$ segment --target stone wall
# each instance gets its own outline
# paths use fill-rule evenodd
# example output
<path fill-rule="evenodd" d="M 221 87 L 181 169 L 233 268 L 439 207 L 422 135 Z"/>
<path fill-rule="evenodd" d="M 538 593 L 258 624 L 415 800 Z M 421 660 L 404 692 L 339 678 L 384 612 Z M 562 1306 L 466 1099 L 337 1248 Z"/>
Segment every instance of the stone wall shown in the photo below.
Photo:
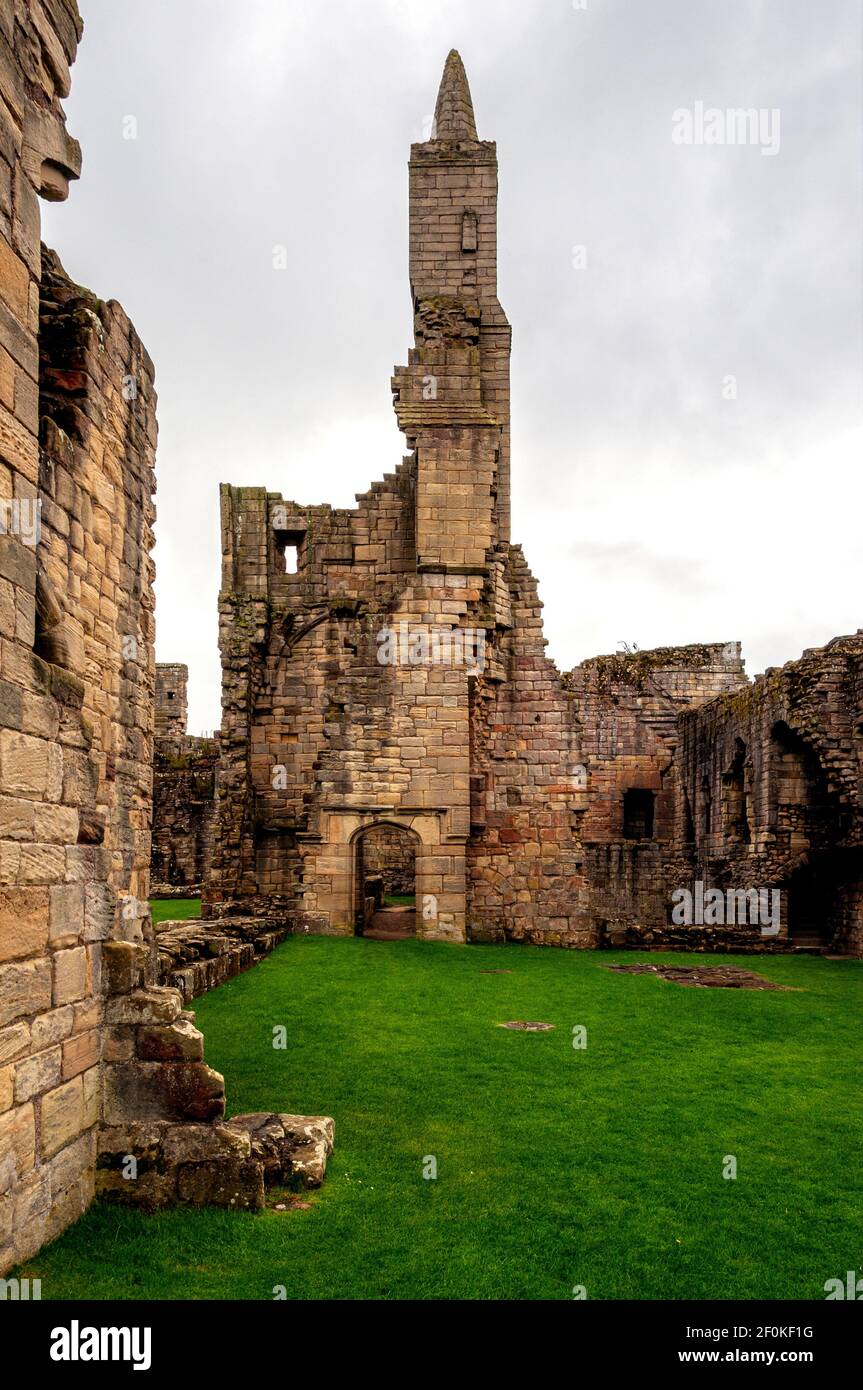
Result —
<path fill-rule="evenodd" d="M 158 982 L 179 991 L 184 1001 L 189 1002 L 252 966 L 269 953 L 285 938 L 286 928 L 270 929 L 260 918 L 228 918 L 213 924 L 194 919 L 166 920 L 156 924 L 155 935 L 158 958 Z"/>
<path fill-rule="evenodd" d="M 257 1196 L 266 1166 L 251 1137 L 223 1136 L 224 1080 L 202 1062 L 203 1042 L 175 989 L 158 985 L 159 961 L 148 909 L 154 706 L 152 527 L 156 430 L 152 364 L 123 309 L 72 283 L 56 256 L 40 244 L 38 198 L 62 199 L 80 167 L 80 151 L 67 134 L 61 107 L 82 24 L 73 0 L 0 0 L 0 672 L 0 1274 L 27 1258 L 83 1212 L 97 1189 L 115 1192 L 125 1158 L 133 1157 L 141 1172 L 123 1179 L 123 1200 L 150 1203 L 156 1185 L 160 1200 L 231 1202 L 239 1150 L 253 1166 L 248 1181 Z M 314 1142 L 331 1143 L 331 1127 Z"/>
<path fill-rule="evenodd" d="M 473 938 L 577 946 L 599 945 L 607 931 L 634 921 L 657 927 L 666 920 L 668 856 L 674 839 L 674 754 L 679 710 L 746 682 L 737 644 L 700 645 L 595 658 L 561 676 L 544 654 L 540 602 L 521 553 L 514 547 L 511 564 L 513 627 L 502 643 L 501 665 L 510 673 L 510 679 L 477 682 L 472 757 L 471 921 Z M 648 834 L 636 835 L 623 816 L 628 792 L 647 792 L 653 811 Z"/>
<path fill-rule="evenodd" d="M 62 199 L 80 167 L 80 151 L 66 131 L 62 109 L 81 26 L 73 0 L 30 6 L 6 1 L 0 7 L 0 606 L 0 1160 L 0 1273 L 59 1231 L 83 1210 L 92 1194 L 96 1127 L 99 1115 L 99 941 L 108 928 L 112 892 L 111 841 L 124 840 L 122 829 L 107 831 L 116 783 L 107 785 L 105 739 L 126 737 L 88 692 L 84 675 L 86 640 L 97 620 L 102 593 L 91 585 L 93 532 L 81 519 L 99 483 L 100 467 L 88 440 L 69 439 L 70 457 L 80 472 L 79 511 L 67 517 L 64 535 L 53 506 L 52 420 L 47 420 L 40 451 L 40 393 L 50 389 L 50 356 L 40 361 L 40 300 L 53 304 L 56 266 L 43 262 L 38 197 Z M 67 621 L 66 596 L 85 585 L 90 606 L 75 625 Z M 90 384 L 83 375 L 79 383 L 86 413 Z M 115 591 L 106 577 L 105 605 L 115 605 Z M 137 675 L 146 689 L 146 668 Z"/>
<path fill-rule="evenodd" d="M 154 752 L 153 826 L 151 866 L 152 894 L 160 897 L 167 888 L 185 887 L 188 896 L 197 896 L 209 876 L 213 849 L 213 825 L 215 810 L 215 779 L 219 756 L 218 740 L 185 736 L 181 738 L 156 738 Z"/>
<path fill-rule="evenodd" d="M 782 893 L 781 937 L 801 946 L 821 946 L 860 955 L 863 948 L 863 630 L 852 637 L 835 638 L 825 648 L 808 650 L 799 660 L 768 672 L 734 695 L 718 698 L 681 717 L 676 819 L 680 881 L 701 880 L 706 888 L 777 889 Z"/>
<path fill-rule="evenodd" d="M 187 735 L 187 691 L 188 669 L 184 664 L 157 664 L 156 668 L 151 875 L 152 891 L 156 897 L 178 887 L 185 887 L 189 896 L 197 895 L 209 876 L 212 858 L 216 771 L 219 758 L 218 740 Z"/>

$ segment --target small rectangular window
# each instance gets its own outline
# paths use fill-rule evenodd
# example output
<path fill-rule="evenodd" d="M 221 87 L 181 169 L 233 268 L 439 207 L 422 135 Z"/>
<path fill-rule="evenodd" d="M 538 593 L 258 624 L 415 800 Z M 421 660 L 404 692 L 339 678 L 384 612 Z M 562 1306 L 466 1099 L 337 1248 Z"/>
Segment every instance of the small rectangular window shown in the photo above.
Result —
<path fill-rule="evenodd" d="M 654 814 L 654 792 L 642 789 L 630 789 L 624 793 L 624 817 L 623 832 L 624 838 L 634 840 L 653 838 Z"/>

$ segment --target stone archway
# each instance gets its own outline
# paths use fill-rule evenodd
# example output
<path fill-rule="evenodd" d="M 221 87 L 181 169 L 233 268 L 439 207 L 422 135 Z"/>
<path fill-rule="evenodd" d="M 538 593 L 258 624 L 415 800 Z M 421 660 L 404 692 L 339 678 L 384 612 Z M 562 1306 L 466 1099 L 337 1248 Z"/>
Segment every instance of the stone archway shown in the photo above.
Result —
<path fill-rule="evenodd" d="M 391 822 L 376 822 L 359 831 L 354 838 L 354 932 L 377 939 L 400 939 L 417 934 L 417 860 L 420 838 L 411 828 Z"/>

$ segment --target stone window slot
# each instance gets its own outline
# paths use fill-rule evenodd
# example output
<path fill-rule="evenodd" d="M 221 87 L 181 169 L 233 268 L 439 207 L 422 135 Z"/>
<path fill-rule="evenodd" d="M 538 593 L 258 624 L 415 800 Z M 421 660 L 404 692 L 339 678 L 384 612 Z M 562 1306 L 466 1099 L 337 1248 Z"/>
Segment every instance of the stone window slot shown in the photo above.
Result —
<path fill-rule="evenodd" d="M 478 249 L 478 223 L 476 213 L 467 209 L 463 214 L 462 223 L 461 249 L 463 253 L 476 253 Z"/>

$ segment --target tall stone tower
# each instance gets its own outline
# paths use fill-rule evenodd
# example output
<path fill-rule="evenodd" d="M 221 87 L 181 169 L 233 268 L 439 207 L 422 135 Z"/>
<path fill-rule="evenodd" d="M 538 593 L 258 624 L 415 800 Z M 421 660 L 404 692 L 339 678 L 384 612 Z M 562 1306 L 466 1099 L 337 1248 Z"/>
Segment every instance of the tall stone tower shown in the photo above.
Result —
<path fill-rule="evenodd" d="M 497 146 L 478 139 L 469 87 L 460 55 L 453 49 L 446 60 L 430 141 L 412 146 L 409 170 L 410 276 L 416 343 L 407 368 L 397 371 L 393 382 L 399 424 L 417 455 L 417 569 L 485 574 L 492 547 L 509 543 L 510 513 L 509 449 L 510 429 L 509 361 L 512 332 L 497 297 Z"/>
<path fill-rule="evenodd" d="M 396 415 L 411 451 L 397 470 L 359 496 L 356 511 L 301 504 L 260 489 L 222 489 L 223 571 L 220 612 L 224 710 L 215 873 L 205 907 L 215 913 L 243 909 L 292 914 L 297 927 L 351 933 L 363 914 L 362 838 L 371 827 L 393 827 L 411 838 L 416 865 L 417 931 L 423 935 L 464 941 L 467 923 L 467 845 L 471 830 L 470 720 L 476 646 L 509 623 L 506 579 L 509 520 L 509 325 L 496 297 L 496 146 L 478 139 L 467 81 L 458 53 L 447 57 L 430 140 L 412 147 L 410 163 L 410 281 L 416 342 L 392 382 Z M 386 634 L 399 638 L 392 657 L 381 651 Z M 429 653 L 427 640 L 447 648 L 443 660 Z"/>

